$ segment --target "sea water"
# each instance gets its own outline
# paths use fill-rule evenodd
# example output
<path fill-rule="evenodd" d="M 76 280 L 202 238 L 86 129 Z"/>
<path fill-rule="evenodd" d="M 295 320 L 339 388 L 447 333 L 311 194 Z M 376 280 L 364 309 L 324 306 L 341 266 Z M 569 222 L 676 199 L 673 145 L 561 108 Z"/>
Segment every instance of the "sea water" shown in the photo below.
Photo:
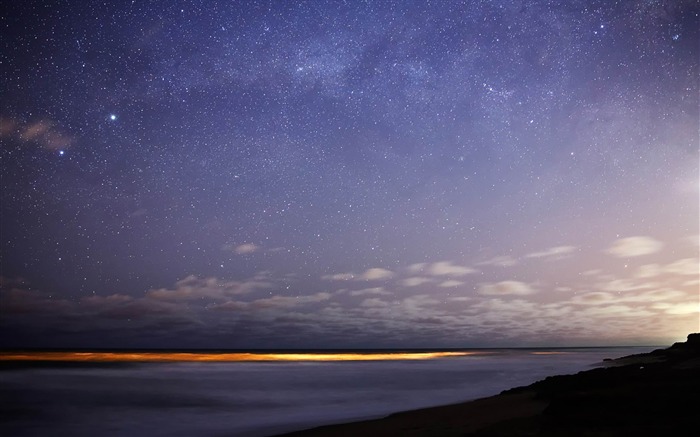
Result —
<path fill-rule="evenodd" d="M 591 348 L 538 351 L 534 350 L 490 350 L 472 355 L 424 360 L 350 361 L 326 362 L 305 361 L 287 362 L 263 362 L 155 363 L 103 366 L 13 368 L 0 371 L 0 434 L 4 436 L 202 436 L 266 436 L 320 425 L 380 417 L 395 412 L 464 401 L 497 394 L 502 390 L 531 383 L 551 375 L 573 373 L 593 367 L 604 359 L 648 351 L 653 348 Z"/>

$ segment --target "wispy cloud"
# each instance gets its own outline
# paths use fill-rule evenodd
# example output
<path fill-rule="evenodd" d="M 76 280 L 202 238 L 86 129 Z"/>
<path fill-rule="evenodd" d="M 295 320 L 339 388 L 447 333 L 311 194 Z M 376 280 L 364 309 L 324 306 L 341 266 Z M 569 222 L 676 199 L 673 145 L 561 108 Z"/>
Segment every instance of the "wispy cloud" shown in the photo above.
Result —
<path fill-rule="evenodd" d="M 658 287 L 659 284 L 654 282 L 640 282 L 629 279 L 613 279 L 602 283 L 601 282 L 598 286 L 601 290 L 615 292 L 623 292 L 644 289 L 648 289 Z"/>
<path fill-rule="evenodd" d="M 20 120 L 8 117 L 0 117 L 0 138 L 12 138 L 22 143 L 29 144 L 34 144 L 46 149 L 54 151 L 67 148 L 71 146 L 76 139 L 66 134 L 60 129 L 55 127 L 55 123 L 49 120 L 40 120 L 29 123 L 24 123 Z"/>
<path fill-rule="evenodd" d="M 558 246 L 549 248 L 542 251 L 535 252 L 525 255 L 526 258 L 543 258 L 560 259 L 569 256 L 578 249 L 574 246 L 570 246 Z"/>
<path fill-rule="evenodd" d="M 635 277 L 640 278 L 647 278 L 656 277 L 662 274 L 683 275 L 700 276 L 700 260 L 696 258 L 683 258 L 666 265 L 652 264 L 648 264 L 640 266 L 635 273 Z"/>
<path fill-rule="evenodd" d="M 465 282 L 457 280 L 447 280 L 442 282 L 437 286 L 444 288 L 451 288 L 458 287 L 465 284 Z"/>
<path fill-rule="evenodd" d="M 532 288 L 529 284 L 518 281 L 508 280 L 495 283 L 480 284 L 478 290 L 481 295 L 492 295 L 496 296 L 501 295 L 530 295 L 536 293 L 536 290 Z"/>
<path fill-rule="evenodd" d="M 673 315 L 683 315 L 700 314 L 700 304 L 696 301 L 686 301 L 688 302 L 676 303 L 672 304 L 666 303 L 659 303 L 654 305 L 653 308 L 663 310 L 666 314 Z"/>
<path fill-rule="evenodd" d="M 356 296 L 377 295 L 390 295 L 393 294 L 387 291 L 382 287 L 372 287 L 374 288 L 369 288 L 358 290 L 354 290 L 347 293 L 352 296 Z"/>
<path fill-rule="evenodd" d="M 202 299 L 225 300 L 233 296 L 248 293 L 260 289 L 270 288 L 273 284 L 260 280 L 242 281 L 223 281 L 213 277 L 201 278 L 194 275 L 191 275 L 181 280 L 176 282 L 174 287 L 170 289 L 164 288 L 154 289 L 146 291 L 146 297 L 153 299 L 166 300 L 189 300 Z"/>
<path fill-rule="evenodd" d="M 676 261 L 663 267 L 663 272 L 668 273 L 680 275 L 691 275 L 700 276 L 700 260 L 696 258 L 684 258 Z"/>
<path fill-rule="evenodd" d="M 338 273 L 334 274 L 331 274 L 322 276 L 322 279 L 326 280 L 339 281 L 346 281 L 354 279 L 356 275 L 352 273 Z"/>
<path fill-rule="evenodd" d="M 295 307 L 313 303 L 323 302 L 328 300 L 333 296 L 329 293 L 325 292 L 315 293 L 316 294 L 292 296 L 276 295 L 247 302 L 231 300 L 226 302 L 209 306 L 208 309 L 224 311 L 257 310 L 282 309 Z"/>
<path fill-rule="evenodd" d="M 572 302 L 578 304 L 589 305 L 593 305 L 608 304 L 615 301 L 614 295 L 612 293 L 595 291 L 578 295 L 572 298 Z"/>
<path fill-rule="evenodd" d="M 0 138 L 10 137 L 18 131 L 17 121 L 10 117 L 0 116 Z"/>
<path fill-rule="evenodd" d="M 231 251 L 237 254 L 242 255 L 252 254 L 261 250 L 261 247 L 253 243 L 245 243 L 241 244 L 226 244 L 221 248 L 226 251 Z"/>
<path fill-rule="evenodd" d="M 369 268 L 359 276 L 360 279 L 369 281 L 378 280 L 383 280 L 392 278 L 395 274 L 391 271 L 383 268 Z"/>
<path fill-rule="evenodd" d="M 636 236 L 634 237 L 629 237 L 616 240 L 606 252 L 616 257 L 622 258 L 626 258 L 642 256 L 652 254 L 660 251 L 663 246 L 661 242 L 647 236 Z"/>
<path fill-rule="evenodd" d="M 425 277 L 419 276 L 412 276 L 414 277 L 409 277 L 402 280 L 401 284 L 406 287 L 414 287 L 419 286 L 423 284 L 428 283 L 433 281 L 433 279 Z"/>
<path fill-rule="evenodd" d="M 410 273 L 413 274 L 417 274 L 423 271 L 428 264 L 429 263 L 416 263 L 409 265 L 406 270 Z"/>
<path fill-rule="evenodd" d="M 441 262 L 436 262 L 429 265 L 425 268 L 426 273 L 436 276 L 462 276 L 478 272 L 475 269 L 468 267 L 456 265 L 449 261 L 439 261 Z"/>
<path fill-rule="evenodd" d="M 483 261 L 477 263 L 476 265 L 483 266 L 509 267 L 514 266 L 518 264 L 518 260 L 510 256 L 499 256 Z"/>
<path fill-rule="evenodd" d="M 395 274 L 394 272 L 380 267 L 373 268 L 370 268 L 359 274 L 348 272 L 331 274 L 322 276 L 322 279 L 326 280 L 339 281 L 355 280 L 366 281 L 374 281 L 391 279 Z"/>
<path fill-rule="evenodd" d="M 634 275 L 638 278 L 650 278 L 659 275 L 662 271 L 661 267 L 657 264 L 647 264 L 639 267 Z"/>
<path fill-rule="evenodd" d="M 383 308 L 389 306 L 389 303 L 381 300 L 382 299 L 376 298 L 368 298 L 363 300 L 360 304 L 361 307 L 370 308 Z"/>
<path fill-rule="evenodd" d="M 678 290 L 663 288 L 641 291 L 631 290 L 622 294 L 605 291 L 597 291 L 589 292 L 574 296 L 571 300 L 572 303 L 582 305 L 604 305 L 624 303 L 656 303 L 660 302 L 668 304 L 682 302 L 688 298 L 688 294 Z"/>

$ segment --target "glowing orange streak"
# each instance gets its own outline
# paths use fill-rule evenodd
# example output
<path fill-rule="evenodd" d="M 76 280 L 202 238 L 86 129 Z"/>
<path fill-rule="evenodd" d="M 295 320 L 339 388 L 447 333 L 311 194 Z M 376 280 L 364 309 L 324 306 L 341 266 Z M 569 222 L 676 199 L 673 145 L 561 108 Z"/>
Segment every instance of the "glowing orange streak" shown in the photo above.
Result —
<path fill-rule="evenodd" d="M 141 352 L 137 353 L 119 352 L 32 352 L 30 353 L 0 353 L 0 361 L 57 361 L 80 362 L 237 362 L 260 361 L 366 361 L 389 360 L 423 360 L 439 358 L 475 355 L 479 352 L 438 352 L 396 353 L 284 353 L 277 354 L 269 353 L 173 353 Z"/>

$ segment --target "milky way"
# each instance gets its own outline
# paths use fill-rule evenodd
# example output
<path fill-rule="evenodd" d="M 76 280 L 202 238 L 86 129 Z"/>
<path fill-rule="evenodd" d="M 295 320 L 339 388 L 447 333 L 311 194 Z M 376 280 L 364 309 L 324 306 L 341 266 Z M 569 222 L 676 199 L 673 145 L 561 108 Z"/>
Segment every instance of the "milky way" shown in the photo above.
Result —
<path fill-rule="evenodd" d="M 2 13 L 1 149 L 2 163 L 0 344 L 8 346 L 241 348 L 428 347 L 621 344 L 657 344 L 680 339 L 698 327 L 698 170 L 700 6 L 694 1 L 493 1 L 453 2 L 292 2 L 138 1 L 101 4 L 94 2 L 11 2 Z"/>

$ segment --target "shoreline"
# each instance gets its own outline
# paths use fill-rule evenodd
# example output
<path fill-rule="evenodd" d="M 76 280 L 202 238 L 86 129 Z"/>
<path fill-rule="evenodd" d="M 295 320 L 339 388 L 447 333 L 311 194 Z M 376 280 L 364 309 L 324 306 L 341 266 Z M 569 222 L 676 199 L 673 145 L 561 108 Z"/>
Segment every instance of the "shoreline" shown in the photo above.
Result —
<path fill-rule="evenodd" d="M 551 376 L 527 386 L 512 388 L 494 396 L 453 404 L 395 413 L 381 418 L 329 425 L 276 435 L 283 437 L 387 436 L 412 436 L 416 437 L 441 436 L 546 436 L 569 435 L 603 436 L 630 435 L 680 435 L 697 424 L 691 420 L 695 415 L 694 407 L 700 394 L 700 334 L 690 334 L 687 341 L 647 353 L 605 360 L 600 367 L 568 375 Z"/>

